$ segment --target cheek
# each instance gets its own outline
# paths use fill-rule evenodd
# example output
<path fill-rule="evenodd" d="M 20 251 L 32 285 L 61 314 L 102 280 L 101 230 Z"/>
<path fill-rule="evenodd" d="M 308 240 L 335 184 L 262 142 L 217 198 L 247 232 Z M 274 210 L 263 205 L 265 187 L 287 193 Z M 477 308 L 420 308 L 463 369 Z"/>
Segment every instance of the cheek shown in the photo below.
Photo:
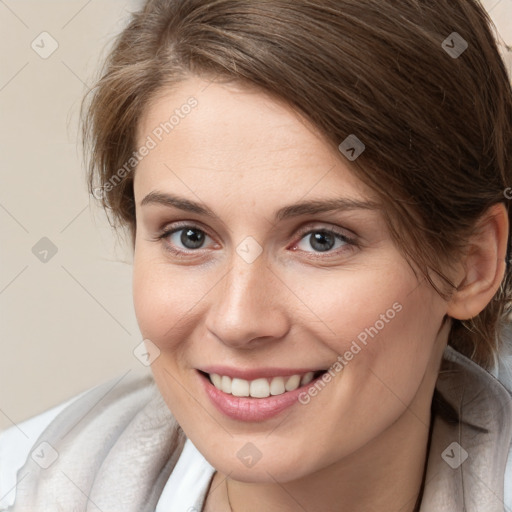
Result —
<path fill-rule="evenodd" d="M 400 414 L 413 400 L 427 372 L 442 321 L 443 316 L 442 301 L 425 284 L 415 289 L 404 283 L 400 284 L 396 275 L 395 286 L 388 288 L 393 293 L 384 295 L 373 303 L 364 316 L 359 314 L 359 328 L 351 331 L 350 347 L 345 344 L 342 348 L 347 356 L 352 358 L 343 369 L 344 389 L 352 391 L 348 394 L 361 398 L 358 407 L 367 411 L 360 418 L 376 415 L 384 424 Z M 358 351 L 357 355 L 350 355 L 354 351 Z"/>
<path fill-rule="evenodd" d="M 370 276 L 353 282 L 345 281 L 339 291 L 323 298 L 319 295 L 315 303 L 317 311 L 322 311 L 322 320 L 330 327 L 331 335 L 321 337 L 338 356 L 336 360 L 340 363 L 333 369 L 344 381 L 342 388 L 350 395 L 365 396 L 368 408 L 391 402 L 409 403 L 413 398 L 427 369 L 444 313 L 442 301 L 427 284 L 418 285 L 416 278 L 405 271 L 401 273 L 390 269 L 385 274 Z"/>
<path fill-rule="evenodd" d="M 314 336 L 330 346 L 338 354 L 343 354 L 353 348 L 353 342 L 357 342 L 360 347 L 371 354 L 378 340 L 386 339 L 392 332 L 396 336 L 404 327 L 416 322 L 416 306 L 411 300 L 414 296 L 414 291 L 417 284 L 415 277 L 389 267 L 376 270 L 369 270 L 345 274 L 335 278 L 330 274 L 321 279 L 313 279 L 299 291 L 304 303 L 311 304 L 316 317 L 311 319 L 311 326 L 317 326 Z M 358 349 L 351 350 L 353 355 Z M 400 340 L 399 335 L 396 342 Z"/>
<path fill-rule="evenodd" d="M 145 262 L 139 258 L 134 261 L 133 274 L 133 297 L 135 313 L 142 336 L 156 343 L 157 334 L 161 331 L 169 321 L 171 316 L 176 315 L 177 311 L 171 305 L 170 288 L 162 272 L 161 275 L 152 268 L 150 263 Z"/>
<path fill-rule="evenodd" d="M 200 319 L 201 305 L 208 292 L 218 280 L 217 276 L 192 266 L 172 266 L 159 254 L 150 254 L 150 250 L 136 247 L 133 265 L 133 300 L 135 313 L 140 330 L 143 337 L 149 339 L 161 349 L 172 349 L 175 344 L 188 335 Z"/>
<path fill-rule="evenodd" d="M 167 268 L 144 248 L 143 243 L 136 243 L 133 265 L 133 298 L 135 313 L 141 333 L 144 337 L 159 345 L 158 340 L 160 339 L 162 330 L 172 325 L 173 318 L 179 318 L 179 297 L 183 290 L 175 281 L 173 284 Z"/>

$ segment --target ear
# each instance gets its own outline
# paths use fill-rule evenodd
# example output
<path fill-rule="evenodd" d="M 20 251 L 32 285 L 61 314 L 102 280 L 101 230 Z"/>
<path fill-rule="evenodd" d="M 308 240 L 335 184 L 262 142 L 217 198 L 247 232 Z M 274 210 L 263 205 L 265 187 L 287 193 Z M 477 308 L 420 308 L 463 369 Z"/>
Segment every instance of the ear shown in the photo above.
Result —
<path fill-rule="evenodd" d="M 483 214 L 476 224 L 475 229 L 468 242 L 467 250 L 462 262 L 462 270 L 458 277 L 459 285 L 449 301 L 447 313 L 450 317 L 461 320 L 467 320 L 476 316 L 483 310 L 492 299 L 498 290 L 504 277 L 506 269 L 506 258 L 509 229 L 508 215 L 504 202 L 492 206 Z"/>

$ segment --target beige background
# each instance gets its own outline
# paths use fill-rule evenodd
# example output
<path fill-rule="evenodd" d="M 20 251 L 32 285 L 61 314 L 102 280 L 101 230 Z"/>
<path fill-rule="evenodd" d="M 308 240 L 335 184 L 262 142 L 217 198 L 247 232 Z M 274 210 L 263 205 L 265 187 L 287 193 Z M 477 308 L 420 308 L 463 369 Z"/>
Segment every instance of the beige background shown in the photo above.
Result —
<path fill-rule="evenodd" d="M 2 348 L 0 362 L 0 430 L 41 412 L 101 382 L 129 371 L 149 372 L 133 354 L 134 348 L 142 341 L 133 310 L 130 257 L 115 241 L 103 214 L 88 197 L 77 140 L 78 111 L 81 98 L 88 88 L 111 39 L 126 24 L 128 11 L 136 9 L 140 2 L 132 0 L 28 1 L 0 0 L 0 145 L 2 157 L 0 199 L 0 337 Z M 499 32 L 508 44 L 512 44 L 512 0 L 489 0 L 484 2 L 497 24 Z M 45 236 L 58 249 L 55 255 L 48 253 L 46 262 L 41 262 L 31 250 Z M 51 48 L 52 36 L 58 49 L 45 60 L 30 47 L 45 37 L 44 51 Z M 51 36 L 39 36 L 46 31 Z"/>

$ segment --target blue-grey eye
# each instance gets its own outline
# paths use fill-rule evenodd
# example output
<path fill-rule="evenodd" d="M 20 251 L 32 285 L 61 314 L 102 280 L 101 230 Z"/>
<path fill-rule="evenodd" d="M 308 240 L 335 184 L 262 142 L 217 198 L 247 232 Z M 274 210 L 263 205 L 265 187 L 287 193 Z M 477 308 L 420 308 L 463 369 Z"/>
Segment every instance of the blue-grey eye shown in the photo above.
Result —
<path fill-rule="evenodd" d="M 200 248 L 203 244 L 206 236 L 207 236 L 203 231 L 196 228 L 188 227 L 178 229 L 169 235 L 170 241 L 172 244 L 176 245 L 176 242 L 171 238 L 181 232 L 181 234 L 179 237 L 179 242 L 187 249 L 192 250 Z"/>
<path fill-rule="evenodd" d="M 337 247 L 342 247 L 348 243 L 346 239 L 343 235 L 330 231 L 322 230 L 314 230 L 305 234 L 297 246 L 302 250 L 309 252 L 307 248 L 301 247 L 299 246 L 305 239 L 307 244 L 318 252 L 323 252 L 330 251 L 335 246 L 337 239 L 341 244 Z"/>

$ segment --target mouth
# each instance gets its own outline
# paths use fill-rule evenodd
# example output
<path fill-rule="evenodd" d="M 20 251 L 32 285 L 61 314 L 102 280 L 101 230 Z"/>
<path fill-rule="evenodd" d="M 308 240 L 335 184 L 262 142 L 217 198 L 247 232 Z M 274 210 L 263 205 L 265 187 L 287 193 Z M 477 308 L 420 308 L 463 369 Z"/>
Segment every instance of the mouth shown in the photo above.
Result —
<path fill-rule="evenodd" d="M 228 376 L 198 370 L 216 389 L 230 395 L 238 397 L 263 398 L 280 395 L 294 391 L 309 384 L 320 377 L 327 372 L 327 369 L 324 370 L 312 371 L 301 374 L 297 374 L 289 376 L 278 376 L 270 378 L 258 378 L 251 381 L 239 378 L 232 378 Z"/>
<path fill-rule="evenodd" d="M 300 396 L 304 393 L 327 373 L 327 369 L 284 377 L 258 378 L 251 381 L 208 373 L 200 370 L 196 370 L 206 395 L 217 410 L 230 419 L 246 422 L 262 422 L 280 414 L 284 410 L 290 408 L 300 402 Z"/>

